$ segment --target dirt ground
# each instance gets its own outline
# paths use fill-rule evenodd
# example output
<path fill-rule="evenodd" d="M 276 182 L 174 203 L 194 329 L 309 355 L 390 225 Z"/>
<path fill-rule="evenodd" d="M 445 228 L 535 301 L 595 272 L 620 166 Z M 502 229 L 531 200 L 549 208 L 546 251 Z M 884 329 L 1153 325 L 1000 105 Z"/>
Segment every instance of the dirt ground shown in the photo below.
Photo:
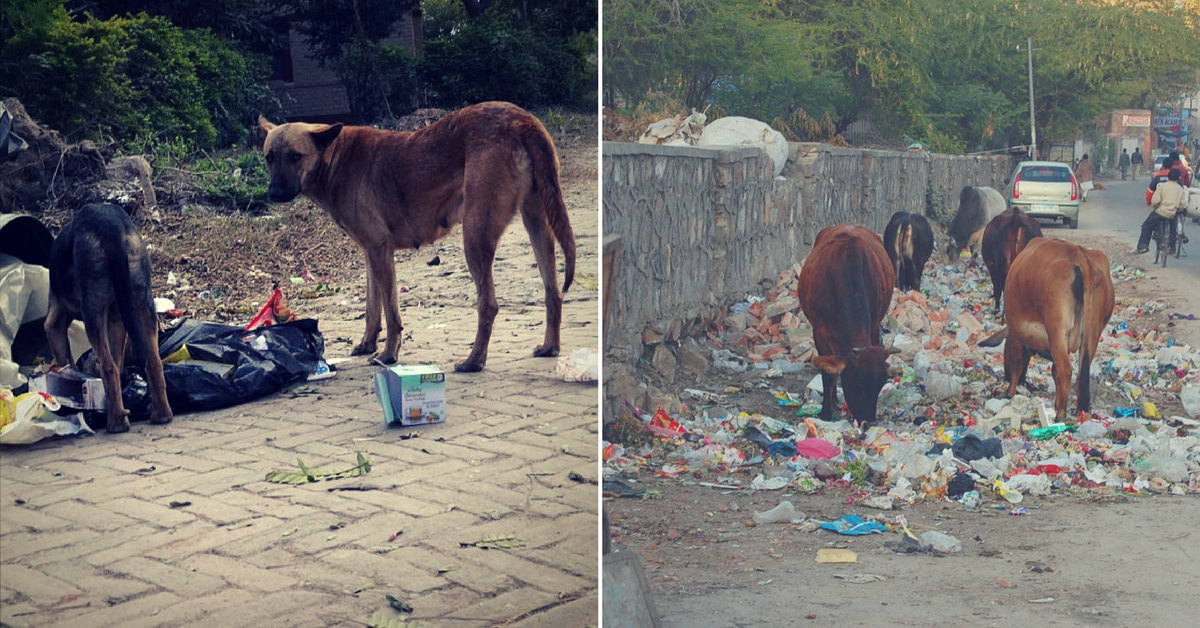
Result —
<path fill-rule="evenodd" d="M 790 486 L 779 490 L 730 490 L 729 484 L 746 485 L 758 473 L 783 470 L 757 465 L 736 473 L 700 471 L 673 478 L 657 477 L 664 460 L 661 455 L 625 481 L 650 493 L 642 498 L 605 498 L 617 547 L 639 553 L 663 626 L 697 628 L 797 625 L 844 626 L 1190 626 L 1200 584 L 1195 524 L 1200 513 L 1197 495 L 1135 495 L 1105 490 L 1057 489 L 1049 496 L 1024 496 L 1025 515 L 1010 515 L 1012 507 L 984 490 L 984 503 L 974 510 L 952 501 L 921 500 L 888 513 L 853 503 L 861 496 L 847 486 L 807 495 Z M 885 546 L 902 540 L 898 532 L 851 537 L 797 523 L 753 524 L 753 512 L 768 510 L 786 499 L 803 516 L 826 522 L 849 514 L 903 516 L 914 534 L 937 529 L 961 541 L 961 553 L 899 553 Z M 1199 336 L 1196 322 L 1169 320 L 1169 313 L 1200 313 L 1196 277 L 1148 270 L 1139 280 L 1117 282 L 1118 307 L 1151 299 L 1167 302 L 1167 308 L 1129 322 L 1130 329 L 1162 331 L 1195 347 Z M 711 370 L 693 386 L 713 391 L 732 385 L 743 391 L 730 396 L 729 406 L 786 420 L 767 388 L 754 385 L 756 377 Z M 1058 228 L 1047 234 L 1105 250 L 1114 263 L 1149 266 L 1149 259 L 1132 257 L 1130 236 L 1101 230 L 1071 232 Z M 858 553 L 854 564 L 818 564 L 817 551 L 840 547 Z M 1125 405 L 1110 386 L 1093 387 L 1094 409 Z M 1178 401 L 1162 400 L 1163 414 L 1184 414 Z M 814 373 L 808 369 L 787 387 L 797 391 Z"/>

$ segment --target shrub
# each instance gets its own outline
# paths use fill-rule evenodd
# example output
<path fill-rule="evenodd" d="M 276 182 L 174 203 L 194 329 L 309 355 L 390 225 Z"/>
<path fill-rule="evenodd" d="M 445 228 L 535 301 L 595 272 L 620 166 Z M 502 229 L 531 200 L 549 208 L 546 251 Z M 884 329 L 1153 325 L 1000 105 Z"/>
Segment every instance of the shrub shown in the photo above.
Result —
<path fill-rule="evenodd" d="M 75 139 L 131 141 L 141 137 L 182 138 L 195 147 L 227 145 L 242 138 L 259 112 L 270 113 L 279 108 L 265 86 L 267 66 L 263 59 L 239 54 L 206 29 L 184 31 L 157 17 L 115 18 L 103 21 L 88 17 L 83 22 L 72 21 L 64 9 L 33 27 L 20 30 L 0 50 L 0 92 L 18 97 L 36 120 Z"/>

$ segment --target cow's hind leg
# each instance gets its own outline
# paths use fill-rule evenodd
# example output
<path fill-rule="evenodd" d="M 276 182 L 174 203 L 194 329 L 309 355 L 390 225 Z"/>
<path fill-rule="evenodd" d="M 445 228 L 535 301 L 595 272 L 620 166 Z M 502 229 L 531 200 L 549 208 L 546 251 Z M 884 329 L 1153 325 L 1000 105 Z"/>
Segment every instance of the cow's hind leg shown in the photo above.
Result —
<path fill-rule="evenodd" d="M 563 300 L 557 284 L 555 249 L 555 241 L 544 212 L 536 195 L 530 195 L 522 207 L 522 219 L 531 241 L 544 289 L 546 308 L 546 327 L 543 343 L 534 349 L 534 357 L 556 357 L 560 352 L 560 334 Z"/>
<path fill-rule="evenodd" d="M 1071 357 L 1066 336 L 1066 329 L 1055 329 L 1048 326 L 1047 331 L 1049 343 L 1049 350 L 1052 362 L 1052 374 L 1055 384 L 1055 409 L 1057 421 L 1063 421 L 1066 415 L 1066 407 L 1069 396 L 1072 373 Z"/>
<path fill-rule="evenodd" d="M 1005 344 L 1004 355 L 1004 371 L 1008 386 L 1005 393 L 1006 397 L 1011 398 L 1016 394 L 1018 385 L 1024 383 L 1029 361 L 1032 357 L 1024 344 L 1017 339 L 1015 334 L 1010 332 Z"/>

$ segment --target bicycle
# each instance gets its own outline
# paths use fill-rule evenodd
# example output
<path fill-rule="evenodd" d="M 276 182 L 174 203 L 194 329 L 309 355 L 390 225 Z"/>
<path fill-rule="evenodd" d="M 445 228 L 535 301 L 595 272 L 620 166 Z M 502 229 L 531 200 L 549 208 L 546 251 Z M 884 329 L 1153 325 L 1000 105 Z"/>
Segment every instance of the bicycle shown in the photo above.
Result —
<path fill-rule="evenodd" d="M 1177 212 L 1174 219 L 1177 233 L 1174 250 L 1170 250 L 1170 221 L 1161 222 L 1154 230 L 1153 239 L 1155 246 L 1155 264 L 1161 263 L 1162 267 L 1166 267 L 1168 257 L 1173 254 L 1178 259 L 1187 256 L 1183 248 L 1187 240 L 1184 231 L 1184 212 Z"/>

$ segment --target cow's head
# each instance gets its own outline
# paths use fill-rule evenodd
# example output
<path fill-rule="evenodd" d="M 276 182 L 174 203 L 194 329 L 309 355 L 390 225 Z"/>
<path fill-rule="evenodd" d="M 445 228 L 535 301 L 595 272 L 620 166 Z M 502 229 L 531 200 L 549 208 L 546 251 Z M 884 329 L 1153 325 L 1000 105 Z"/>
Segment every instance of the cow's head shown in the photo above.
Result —
<path fill-rule="evenodd" d="M 888 377 L 887 359 L 891 352 L 881 347 L 871 346 L 853 349 L 849 354 L 842 356 L 818 356 L 813 358 L 812 363 L 826 373 L 836 376 L 840 374 L 843 392 L 849 411 L 854 418 L 863 422 L 873 422 L 877 420 L 876 414 L 879 395 Z"/>
<path fill-rule="evenodd" d="M 961 242 L 953 236 L 948 236 L 945 252 L 948 265 L 952 266 L 956 266 L 961 258 L 962 251 L 966 244 L 965 242 Z"/>

